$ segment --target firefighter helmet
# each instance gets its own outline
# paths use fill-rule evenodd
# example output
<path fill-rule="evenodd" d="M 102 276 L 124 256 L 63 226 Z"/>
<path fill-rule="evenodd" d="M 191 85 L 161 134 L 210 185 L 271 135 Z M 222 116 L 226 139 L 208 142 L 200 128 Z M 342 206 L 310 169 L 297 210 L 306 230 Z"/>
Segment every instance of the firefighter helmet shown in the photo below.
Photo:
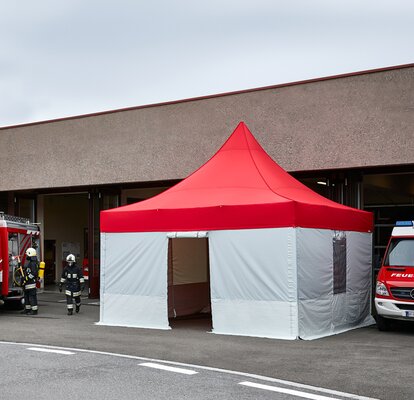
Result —
<path fill-rule="evenodd" d="M 29 257 L 35 257 L 37 254 L 35 249 L 30 247 L 30 249 L 29 247 L 26 251 L 26 256 Z"/>
<path fill-rule="evenodd" d="M 69 254 L 66 258 L 66 261 L 69 263 L 74 263 L 75 261 L 75 256 L 73 254 Z"/>

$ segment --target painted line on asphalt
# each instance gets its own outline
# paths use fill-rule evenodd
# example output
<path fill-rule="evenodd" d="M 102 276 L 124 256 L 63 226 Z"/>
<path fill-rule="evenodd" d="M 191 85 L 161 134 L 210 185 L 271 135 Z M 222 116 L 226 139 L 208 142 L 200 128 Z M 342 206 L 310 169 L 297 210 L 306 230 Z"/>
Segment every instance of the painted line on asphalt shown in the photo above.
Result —
<path fill-rule="evenodd" d="M 328 397 L 320 395 L 303 392 L 295 390 L 278 387 L 267 385 L 250 382 L 245 381 L 238 384 L 245 386 L 276 392 L 282 393 L 313 400 L 341 400 L 338 398 Z"/>
<path fill-rule="evenodd" d="M 242 376 L 246 378 L 260 380 L 307 390 L 320 392 L 356 400 L 379 400 L 378 398 L 368 397 L 315 386 L 289 381 L 279 379 L 260 375 L 218 368 L 192 364 L 183 363 L 172 361 L 130 355 L 93 350 L 77 348 L 63 347 L 59 346 L 43 345 L 31 343 L 20 343 L 16 342 L 0 341 L 0 344 L 5 344 L 23 346 L 41 346 L 44 348 L 54 349 L 87 353 L 111 356 L 148 362 L 153 362 L 166 364 L 183 367 L 187 367 L 216 372 L 234 375 L 238 376 Z"/>
<path fill-rule="evenodd" d="M 37 347 L 31 347 L 26 349 L 28 350 L 40 352 L 54 353 L 66 355 L 72 355 L 77 353 L 75 353 L 70 351 L 54 349 Z"/>
<path fill-rule="evenodd" d="M 139 365 L 156 369 L 178 373 L 189 375 L 193 375 L 198 373 L 199 372 L 187 369 L 172 367 L 160 364 L 147 362 L 149 363 L 140 363 Z"/>

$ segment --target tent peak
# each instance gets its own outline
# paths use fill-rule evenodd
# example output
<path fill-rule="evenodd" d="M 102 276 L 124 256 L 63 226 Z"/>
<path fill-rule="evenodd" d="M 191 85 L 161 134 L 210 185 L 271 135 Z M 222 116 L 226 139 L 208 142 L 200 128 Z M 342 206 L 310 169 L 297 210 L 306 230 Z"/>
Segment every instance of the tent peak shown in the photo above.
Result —
<path fill-rule="evenodd" d="M 254 150 L 265 151 L 255 138 L 245 123 L 242 121 L 240 121 L 236 128 L 222 146 L 217 152 L 218 155 L 221 151 L 232 150 Z"/>

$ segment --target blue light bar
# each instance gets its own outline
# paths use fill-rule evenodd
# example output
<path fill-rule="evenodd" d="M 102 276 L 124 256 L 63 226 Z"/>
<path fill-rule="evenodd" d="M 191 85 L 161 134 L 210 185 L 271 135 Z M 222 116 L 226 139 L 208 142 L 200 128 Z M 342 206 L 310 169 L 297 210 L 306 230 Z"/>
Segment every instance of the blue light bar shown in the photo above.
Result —
<path fill-rule="evenodd" d="M 413 221 L 396 221 L 396 226 L 414 226 L 413 223 Z"/>

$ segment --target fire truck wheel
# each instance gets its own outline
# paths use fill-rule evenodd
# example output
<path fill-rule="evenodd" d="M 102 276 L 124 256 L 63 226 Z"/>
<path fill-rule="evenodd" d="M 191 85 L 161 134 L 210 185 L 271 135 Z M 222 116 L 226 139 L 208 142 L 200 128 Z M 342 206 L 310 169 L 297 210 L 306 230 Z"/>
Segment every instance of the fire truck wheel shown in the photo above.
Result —
<path fill-rule="evenodd" d="M 378 315 L 376 317 L 376 321 L 377 327 L 379 331 L 386 331 L 390 330 L 390 324 L 391 324 L 390 320 L 385 318 Z"/>
<path fill-rule="evenodd" d="M 4 305 L 5 308 L 9 310 L 22 310 L 24 307 L 24 305 L 21 300 L 7 300 L 6 298 Z"/>

